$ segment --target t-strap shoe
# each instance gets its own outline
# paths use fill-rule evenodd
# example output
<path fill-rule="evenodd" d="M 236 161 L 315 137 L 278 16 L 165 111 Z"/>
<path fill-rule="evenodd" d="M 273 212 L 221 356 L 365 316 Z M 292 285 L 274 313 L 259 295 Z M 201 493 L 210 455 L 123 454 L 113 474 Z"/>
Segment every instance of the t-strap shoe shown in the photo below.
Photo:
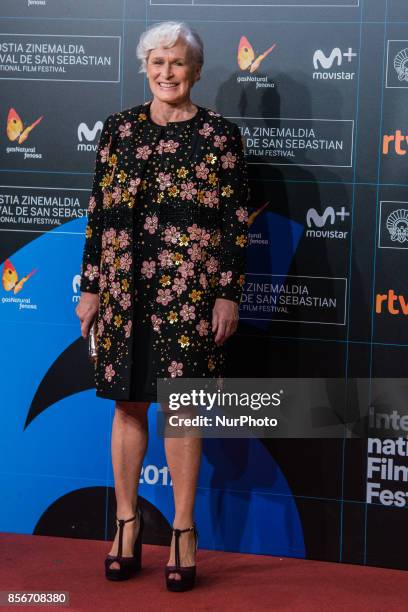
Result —
<path fill-rule="evenodd" d="M 119 533 L 118 550 L 117 555 L 108 555 L 105 559 L 105 575 L 108 580 L 125 580 L 129 578 L 134 574 L 141 569 L 142 541 L 142 536 L 144 525 L 143 516 L 139 508 L 135 515 L 128 519 L 117 519 L 119 528 Z M 134 544 L 133 557 L 122 556 L 123 536 L 124 524 L 131 521 L 135 520 L 137 515 L 139 519 L 139 531 Z M 111 568 L 112 562 L 117 562 L 121 568 Z"/>
<path fill-rule="evenodd" d="M 195 586 L 196 570 L 196 566 L 181 566 L 180 561 L 179 539 L 182 533 L 193 531 L 195 542 L 195 551 L 197 551 L 198 545 L 198 531 L 194 522 L 193 526 L 182 530 L 173 528 L 173 532 L 175 536 L 175 565 L 169 566 L 165 566 L 166 585 L 168 590 L 176 592 L 191 590 Z M 174 573 L 179 574 L 180 578 L 170 578 L 169 576 Z"/>

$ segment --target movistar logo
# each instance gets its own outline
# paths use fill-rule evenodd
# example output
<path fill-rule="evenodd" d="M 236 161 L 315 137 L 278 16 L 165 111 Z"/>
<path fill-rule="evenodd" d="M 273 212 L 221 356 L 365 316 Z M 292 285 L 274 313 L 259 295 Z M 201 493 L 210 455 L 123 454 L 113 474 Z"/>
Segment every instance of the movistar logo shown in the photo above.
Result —
<path fill-rule="evenodd" d="M 313 65 L 316 72 L 313 73 L 313 79 L 330 80 L 353 80 L 355 73 L 342 71 L 338 72 L 328 72 L 333 66 L 338 67 L 342 65 L 345 57 L 349 64 L 357 54 L 353 52 L 352 48 L 348 48 L 347 52 L 342 52 L 339 47 L 336 47 L 331 50 L 330 54 L 326 55 L 321 49 L 315 50 L 313 57 Z M 320 67 L 324 71 L 317 71 Z"/>
<path fill-rule="evenodd" d="M 322 228 L 327 224 L 334 225 L 337 217 L 339 217 L 343 223 L 350 214 L 343 205 L 337 213 L 331 205 L 325 209 L 323 213 L 319 214 L 315 208 L 312 208 L 307 211 L 306 218 L 306 222 L 309 229 L 305 232 L 308 238 L 344 239 L 348 236 L 348 231 L 312 229 L 314 228 Z"/>
<path fill-rule="evenodd" d="M 306 220 L 308 227 L 312 227 L 312 221 L 315 227 L 323 227 L 326 223 L 329 218 L 331 224 L 333 225 L 335 221 L 335 212 L 333 207 L 327 207 L 321 216 L 314 208 L 309 209 L 307 213 Z"/>

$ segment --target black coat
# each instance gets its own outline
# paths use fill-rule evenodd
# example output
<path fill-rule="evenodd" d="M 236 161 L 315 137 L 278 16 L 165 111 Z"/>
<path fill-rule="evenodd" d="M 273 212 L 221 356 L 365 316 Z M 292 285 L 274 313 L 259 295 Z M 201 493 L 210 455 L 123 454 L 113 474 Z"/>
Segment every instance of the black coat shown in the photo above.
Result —
<path fill-rule="evenodd" d="M 211 329 L 212 309 L 217 296 L 240 303 L 244 279 L 249 191 L 246 166 L 241 136 L 237 125 L 209 109 L 199 106 L 192 148 L 177 146 L 173 140 L 159 142 L 159 131 L 152 128 L 147 103 L 111 115 L 105 120 L 97 152 L 92 192 L 88 209 L 88 220 L 81 272 L 81 291 L 99 294 L 98 331 L 97 335 L 98 355 L 95 370 L 97 394 L 104 397 L 125 400 L 129 398 L 132 351 L 132 326 L 134 311 L 134 212 L 147 185 L 143 178 L 145 168 L 153 151 L 162 151 L 165 146 L 176 162 L 170 169 L 170 178 L 161 188 L 160 198 L 144 211 L 151 230 L 153 215 L 154 229 L 163 247 L 149 254 L 149 284 L 157 298 L 145 305 L 153 330 L 157 336 L 152 356 L 157 377 L 211 377 L 222 375 L 225 355 L 223 347 L 216 347 Z"/>

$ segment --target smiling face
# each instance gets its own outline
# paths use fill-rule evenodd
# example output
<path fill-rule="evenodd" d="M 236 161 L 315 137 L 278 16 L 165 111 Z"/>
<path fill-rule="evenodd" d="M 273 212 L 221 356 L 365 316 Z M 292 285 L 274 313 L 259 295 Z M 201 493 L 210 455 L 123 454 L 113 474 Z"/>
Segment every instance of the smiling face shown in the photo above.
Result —
<path fill-rule="evenodd" d="M 153 96 L 163 102 L 174 104 L 181 104 L 188 100 L 191 88 L 200 75 L 200 67 L 193 60 L 190 49 L 183 40 L 179 40 L 170 48 L 159 47 L 150 51 L 147 63 L 147 76 Z"/>

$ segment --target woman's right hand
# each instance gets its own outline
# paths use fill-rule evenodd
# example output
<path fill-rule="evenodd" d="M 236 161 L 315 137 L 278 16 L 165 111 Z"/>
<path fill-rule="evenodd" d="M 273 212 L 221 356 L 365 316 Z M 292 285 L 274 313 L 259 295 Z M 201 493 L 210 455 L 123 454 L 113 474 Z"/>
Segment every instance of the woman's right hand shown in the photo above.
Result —
<path fill-rule="evenodd" d="M 81 326 L 81 331 L 82 337 L 86 339 L 88 336 L 90 328 L 96 315 L 98 311 L 99 305 L 99 295 L 97 294 L 86 292 L 81 292 L 80 300 L 77 306 L 75 311 L 80 320 Z"/>

